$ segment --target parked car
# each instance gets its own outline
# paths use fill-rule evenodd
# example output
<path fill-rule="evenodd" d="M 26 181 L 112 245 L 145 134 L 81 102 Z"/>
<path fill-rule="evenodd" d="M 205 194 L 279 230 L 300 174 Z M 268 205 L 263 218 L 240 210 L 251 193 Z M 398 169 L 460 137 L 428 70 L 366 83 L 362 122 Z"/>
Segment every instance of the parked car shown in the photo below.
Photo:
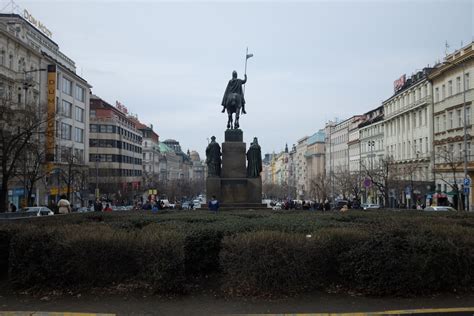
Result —
<path fill-rule="evenodd" d="M 54 215 L 54 212 L 50 209 L 49 208 L 44 206 L 39 206 L 41 207 L 28 207 L 21 210 L 26 213 L 27 213 L 31 216 L 50 216 Z"/>
<path fill-rule="evenodd" d="M 75 211 L 79 213 L 84 213 L 92 211 L 90 210 L 92 209 L 85 207 L 80 207 Z"/>
<path fill-rule="evenodd" d="M 345 206 L 349 207 L 349 202 L 346 200 L 338 200 L 332 205 L 332 209 L 335 210 L 340 210 Z"/>
<path fill-rule="evenodd" d="M 272 207 L 272 210 L 281 210 L 282 208 L 282 207 L 281 203 L 276 203 L 275 206 Z"/>
<path fill-rule="evenodd" d="M 190 208 L 190 202 L 183 202 L 182 205 L 182 209 L 187 210 L 191 209 Z"/>
<path fill-rule="evenodd" d="M 429 206 L 424 209 L 424 211 L 455 211 L 457 210 L 452 207 L 446 206 Z"/>
<path fill-rule="evenodd" d="M 362 204 L 362 210 L 367 210 L 380 209 L 380 205 L 377 204 L 366 203 Z"/>
<path fill-rule="evenodd" d="M 195 199 L 194 201 L 193 199 L 193 208 L 196 209 L 201 208 L 201 201 L 199 199 Z"/>

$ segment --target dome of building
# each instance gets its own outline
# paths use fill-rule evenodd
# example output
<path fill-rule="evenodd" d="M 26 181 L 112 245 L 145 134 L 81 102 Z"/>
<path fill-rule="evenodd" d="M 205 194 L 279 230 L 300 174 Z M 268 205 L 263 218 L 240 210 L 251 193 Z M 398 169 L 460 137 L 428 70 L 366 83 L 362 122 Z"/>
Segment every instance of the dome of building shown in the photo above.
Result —
<path fill-rule="evenodd" d="M 190 155 L 191 161 L 200 161 L 200 157 L 198 152 L 196 151 L 191 151 Z"/>

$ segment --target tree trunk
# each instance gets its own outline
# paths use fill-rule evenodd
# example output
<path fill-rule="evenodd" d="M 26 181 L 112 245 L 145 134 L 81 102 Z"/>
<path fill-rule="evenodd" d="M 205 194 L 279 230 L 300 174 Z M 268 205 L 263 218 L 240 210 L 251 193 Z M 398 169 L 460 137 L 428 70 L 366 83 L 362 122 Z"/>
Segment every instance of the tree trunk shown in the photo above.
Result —
<path fill-rule="evenodd" d="M 8 178 L 3 175 L 1 188 L 0 189 L 0 212 L 6 212 L 8 209 Z"/>

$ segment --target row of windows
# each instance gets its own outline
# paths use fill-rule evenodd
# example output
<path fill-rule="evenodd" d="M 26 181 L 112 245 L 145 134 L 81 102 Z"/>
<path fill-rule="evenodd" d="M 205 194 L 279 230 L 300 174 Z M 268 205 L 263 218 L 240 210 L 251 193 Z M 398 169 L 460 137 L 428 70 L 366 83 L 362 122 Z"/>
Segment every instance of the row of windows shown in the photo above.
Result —
<path fill-rule="evenodd" d="M 421 156 L 430 152 L 428 137 L 413 140 L 413 142 L 409 141 L 387 146 L 386 149 L 389 155 L 393 156 L 396 160 L 401 159 L 410 159 L 417 158 Z"/>
<path fill-rule="evenodd" d="M 58 105 L 58 113 L 60 110 L 60 114 L 64 116 L 69 118 L 73 118 L 72 115 L 73 104 L 65 100 L 62 100 L 62 103 L 60 108 Z M 74 119 L 79 122 L 84 122 L 84 109 L 81 108 L 77 106 L 75 106 Z M 59 100 L 58 97 L 57 100 Z"/>
<path fill-rule="evenodd" d="M 379 150 L 381 150 L 384 148 L 383 139 L 379 139 L 381 140 L 376 140 L 366 141 L 361 143 L 361 152 L 364 153 L 371 152 Z"/>
<path fill-rule="evenodd" d="M 464 123 L 463 117 L 464 119 L 463 107 L 455 110 L 447 112 L 447 114 L 439 115 L 435 117 L 435 126 L 434 128 L 436 133 L 445 131 L 449 129 L 464 127 L 463 121 Z M 466 125 L 471 125 L 471 113 L 470 108 L 468 105 L 466 108 Z"/>
<path fill-rule="evenodd" d="M 68 140 L 72 140 L 72 126 L 66 123 L 61 123 L 61 136 L 60 134 L 61 139 Z M 80 128 L 76 127 L 74 129 L 74 141 L 80 143 L 84 143 L 84 130 Z"/>
<path fill-rule="evenodd" d="M 131 139 L 135 142 L 140 143 L 142 142 L 142 138 L 141 136 L 131 132 L 121 127 L 113 125 L 101 124 L 90 124 L 90 132 L 95 133 L 112 133 L 122 135 Z"/>
<path fill-rule="evenodd" d="M 386 131 L 385 132 L 387 136 L 391 136 L 403 134 L 411 129 L 416 129 L 414 128 L 420 127 L 427 126 L 428 118 L 427 111 L 426 107 L 420 110 L 404 114 L 400 116 L 393 120 L 389 121 L 385 123 L 385 127 Z"/>
<path fill-rule="evenodd" d="M 124 163 L 140 165 L 142 164 L 142 160 L 140 158 L 136 158 L 124 155 L 108 154 L 90 154 L 89 157 L 89 161 L 94 162 L 111 162 Z"/>
<path fill-rule="evenodd" d="M 456 94 L 463 92 L 462 87 L 462 83 L 461 76 L 457 76 L 455 81 L 455 85 L 453 87 L 453 80 L 449 80 L 447 83 L 447 92 L 446 89 L 446 84 L 442 84 L 441 89 L 441 96 L 439 87 L 435 87 L 435 97 L 434 101 L 437 102 L 444 100 L 444 99 L 453 95 Z M 470 89 L 470 78 L 469 73 L 465 73 L 465 88 L 466 90 Z"/>
<path fill-rule="evenodd" d="M 83 102 L 85 102 L 85 89 L 82 87 L 78 85 L 73 85 L 73 82 L 65 77 L 62 77 L 62 85 L 61 85 L 61 81 L 59 75 L 58 78 L 57 86 L 58 90 L 61 87 L 61 91 L 66 94 L 72 96 L 77 100 Z M 73 89 L 74 86 L 74 90 Z M 73 94 L 74 91 L 74 95 Z"/>
<path fill-rule="evenodd" d="M 101 168 L 99 169 L 98 170 L 98 176 L 101 177 L 130 177 L 135 176 L 137 177 L 142 176 L 142 170 L 138 170 L 126 169 Z M 97 170 L 93 168 L 89 168 L 89 176 L 94 177 L 96 176 Z"/>
<path fill-rule="evenodd" d="M 424 85 L 403 94 L 402 94 L 394 99 L 389 103 L 385 107 L 385 113 L 388 115 L 392 113 L 400 110 L 407 106 L 408 106 L 417 101 L 429 95 L 428 84 L 424 84 Z"/>
<path fill-rule="evenodd" d="M 142 153 L 142 147 L 138 146 L 122 141 L 106 139 L 105 140 L 99 139 L 89 139 L 89 146 L 92 147 L 111 148 L 115 148 L 122 149 L 137 153 Z"/>
<path fill-rule="evenodd" d="M 80 164 L 84 163 L 84 150 L 80 149 L 62 146 L 55 146 L 55 161 L 58 161 L 66 163 Z"/>

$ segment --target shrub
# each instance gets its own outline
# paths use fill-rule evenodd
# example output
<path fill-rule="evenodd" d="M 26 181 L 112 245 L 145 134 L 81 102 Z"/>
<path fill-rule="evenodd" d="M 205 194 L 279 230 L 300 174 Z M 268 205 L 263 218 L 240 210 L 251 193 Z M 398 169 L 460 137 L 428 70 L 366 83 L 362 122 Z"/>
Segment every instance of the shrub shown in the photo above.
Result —
<path fill-rule="evenodd" d="M 195 230 L 186 236 L 184 248 L 185 254 L 185 259 L 186 275 L 189 277 L 196 277 L 218 272 L 219 270 L 219 254 L 221 250 L 221 243 L 224 233 L 218 230 L 206 229 L 201 229 L 199 230 Z"/>
<path fill-rule="evenodd" d="M 137 259 L 139 271 L 138 279 L 149 283 L 155 291 L 166 293 L 183 293 L 185 290 L 184 239 L 183 235 L 176 232 L 166 232 L 154 231 L 150 229 L 143 232 L 139 239 L 139 246 L 137 255 Z"/>
<path fill-rule="evenodd" d="M 349 280 L 349 285 L 365 293 L 376 295 L 412 295 L 454 290 L 459 288 L 473 286 L 473 276 L 474 255 L 473 244 L 459 243 L 429 231 L 417 233 L 412 231 L 396 230 L 395 231 L 381 232 L 375 234 L 363 244 L 345 254 L 341 268 L 341 274 Z"/>
<path fill-rule="evenodd" d="M 310 256 L 308 256 L 309 243 L 304 235 L 300 235 L 268 231 L 257 232 L 246 233 L 224 238 L 221 256 L 221 264 L 224 274 L 224 291 L 234 295 L 270 295 L 274 293 L 280 293 L 285 294 L 299 292 L 309 287 L 308 280 L 310 273 Z"/>

